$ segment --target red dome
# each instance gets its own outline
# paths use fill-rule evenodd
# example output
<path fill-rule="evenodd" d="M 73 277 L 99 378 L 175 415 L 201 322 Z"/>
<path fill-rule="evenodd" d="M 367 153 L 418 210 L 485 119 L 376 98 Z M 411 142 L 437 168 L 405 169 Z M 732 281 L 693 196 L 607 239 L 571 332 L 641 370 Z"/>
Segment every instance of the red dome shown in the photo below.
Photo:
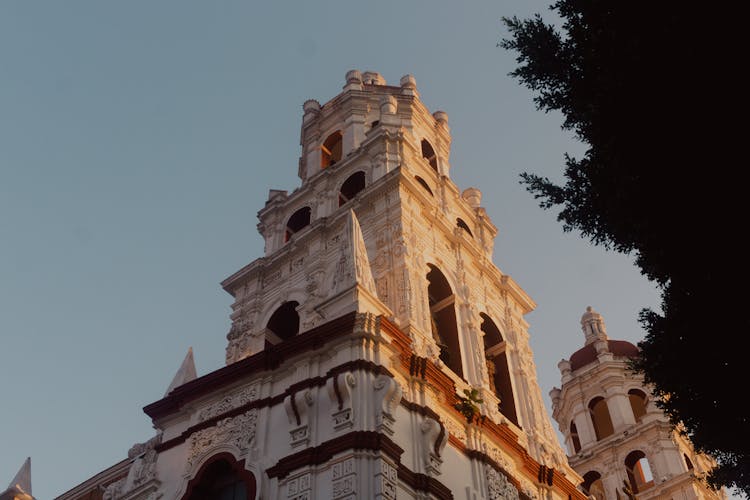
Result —
<path fill-rule="evenodd" d="M 597 353 L 593 344 L 588 344 L 571 355 L 569 362 L 573 371 L 585 366 L 593 362 L 597 359 Z M 610 352 L 616 357 L 623 357 L 634 358 L 639 356 L 639 348 L 627 341 L 617 340 L 608 340 L 608 347 Z"/>

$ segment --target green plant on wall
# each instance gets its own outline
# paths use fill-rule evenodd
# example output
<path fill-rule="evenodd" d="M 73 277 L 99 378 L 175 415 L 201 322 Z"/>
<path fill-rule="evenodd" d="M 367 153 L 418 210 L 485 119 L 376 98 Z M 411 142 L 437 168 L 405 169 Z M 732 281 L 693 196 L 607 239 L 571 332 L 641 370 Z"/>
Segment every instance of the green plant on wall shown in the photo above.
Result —
<path fill-rule="evenodd" d="M 485 416 L 480 414 L 480 409 L 478 405 L 483 403 L 483 399 L 479 398 L 479 391 L 473 388 L 470 390 L 465 388 L 463 392 L 465 396 L 457 396 L 457 402 L 452 406 L 457 410 L 465 417 L 468 423 L 472 423 L 476 420 L 478 422 L 484 422 Z"/>

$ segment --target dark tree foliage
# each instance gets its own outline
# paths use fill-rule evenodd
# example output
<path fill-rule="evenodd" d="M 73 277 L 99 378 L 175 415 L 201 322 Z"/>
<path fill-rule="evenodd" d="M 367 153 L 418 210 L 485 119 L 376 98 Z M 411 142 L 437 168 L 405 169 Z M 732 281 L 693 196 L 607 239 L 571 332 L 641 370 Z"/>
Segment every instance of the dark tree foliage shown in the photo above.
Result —
<path fill-rule="evenodd" d="M 588 147 L 582 158 L 565 157 L 565 185 L 559 185 L 532 173 L 523 173 L 521 181 L 545 209 L 556 209 L 564 231 L 577 231 L 596 245 L 633 256 L 642 273 L 662 289 L 661 311 L 644 309 L 639 317 L 647 335 L 639 345 L 643 354 L 634 366 L 653 387 L 658 403 L 675 425 L 680 423 L 698 450 L 712 454 L 719 463 L 708 479 L 712 486 L 736 486 L 750 498 L 750 407 L 745 390 L 750 379 L 748 292 L 750 274 L 744 233 L 748 230 L 745 187 L 744 116 L 738 111 L 745 94 L 735 70 L 745 58 L 732 59 L 729 38 L 731 13 L 710 14 L 709 8 L 666 2 L 560 0 L 550 7 L 562 25 L 547 24 L 539 14 L 530 19 L 504 18 L 508 34 L 498 45 L 517 53 L 518 68 L 510 74 L 534 92 L 538 109 L 562 111 L 565 127 Z"/>

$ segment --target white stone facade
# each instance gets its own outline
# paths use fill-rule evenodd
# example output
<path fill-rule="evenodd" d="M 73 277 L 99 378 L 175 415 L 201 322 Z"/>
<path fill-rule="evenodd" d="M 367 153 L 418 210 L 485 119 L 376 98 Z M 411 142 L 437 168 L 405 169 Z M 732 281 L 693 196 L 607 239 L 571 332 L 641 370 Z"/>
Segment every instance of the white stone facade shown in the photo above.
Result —
<path fill-rule="evenodd" d="M 388 86 L 378 73 L 349 71 L 342 93 L 323 105 L 311 99 L 303 105 L 299 188 L 290 193 L 273 189 L 258 215 L 258 229 L 265 239 L 265 254 L 224 280 L 222 287 L 234 297 L 231 329 L 227 336 L 226 366 L 196 379 L 184 363 L 165 397 L 145 408 L 158 434 L 131 450 L 127 463 L 91 479 L 58 499 L 80 499 L 90 485 L 104 488 L 104 499 L 196 499 L 214 473 L 228 466 L 254 499 L 285 499 L 554 499 L 585 498 L 575 487 L 582 479 L 569 467 L 542 401 L 524 318 L 536 305 L 514 281 L 491 262 L 496 229 L 481 206 L 481 193 L 474 187 L 461 192 L 449 178 L 450 134 L 446 112 L 430 113 L 419 99 L 414 77 L 406 75 L 397 86 Z M 454 405 L 471 389 L 476 393 L 475 410 L 463 413 Z"/>
<path fill-rule="evenodd" d="M 593 498 L 613 500 L 628 498 L 628 489 L 640 499 L 725 499 L 725 491 L 714 491 L 706 487 L 703 477 L 715 464 L 709 457 L 696 453 L 689 441 L 672 428 L 663 412 L 655 405 L 650 391 L 643 378 L 628 369 L 629 359 L 638 353 L 637 347 L 625 341 L 613 341 L 608 338 L 603 317 L 589 306 L 582 318 L 581 323 L 585 339 L 584 347 L 558 364 L 562 375 L 562 388 L 555 388 L 549 393 L 553 403 L 553 417 L 558 423 L 568 449 L 570 465 L 584 478 L 583 487 Z"/>

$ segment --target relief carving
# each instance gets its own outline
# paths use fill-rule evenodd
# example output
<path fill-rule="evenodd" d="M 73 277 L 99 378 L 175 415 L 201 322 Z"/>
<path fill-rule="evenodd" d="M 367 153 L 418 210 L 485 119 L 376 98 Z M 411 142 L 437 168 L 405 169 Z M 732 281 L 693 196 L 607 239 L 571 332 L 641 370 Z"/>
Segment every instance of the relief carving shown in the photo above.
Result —
<path fill-rule="evenodd" d="M 258 409 L 253 409 L 238 416 L 220 420 L 213 426 L 196 432 L 190 436 L 187 465 L 189 470 L 198 459 L 213 448 L 225 444 L 230 444 L 242 452 L 246 451 L 254 441 L 258 416 Z"/>
<path fill-rule="evenodd" d="M 127 456 L 133 460 L 123 486 L 123 491 L 130 491 L 152 480 L 156 479 L 156 463 L 158 454 L 154 447 L 161 443 L 162 434 L 160 433 L 144 443 L 138 443 L 131 447 Z"/>
<path fill-rule="evenodd" d="M 488 488 L 487 497 L 490 500 L 518 500 L 520 497 L 518 491 L 508 479 L 505 475 L 499 472 L 489 465 L 485 465 L 485 470 Z M 532 498 L 536 498 L 535 494 Z"/>
<path fill-rule="evenodd" d="M 402 396 L 403 390 L 400 384 L 394 379 L 386 375 L 381 375 L 374 381 L 373 386 L 375 390 L 376 412 L 376 424 L 378 431 L 384 431 L 390 435 L 394 434 L 393 425 L 395 421 L 395 413 Z"/>
<path fill-rule="evenodd" d="M 197 418 L 199 422 L 215 417 L 255 400 L 258 399 L 259 389 L 258 383 L 251 385 L 225 397 L 219 401 L 211 404 L 205 407 L 198 412 Z"/>

